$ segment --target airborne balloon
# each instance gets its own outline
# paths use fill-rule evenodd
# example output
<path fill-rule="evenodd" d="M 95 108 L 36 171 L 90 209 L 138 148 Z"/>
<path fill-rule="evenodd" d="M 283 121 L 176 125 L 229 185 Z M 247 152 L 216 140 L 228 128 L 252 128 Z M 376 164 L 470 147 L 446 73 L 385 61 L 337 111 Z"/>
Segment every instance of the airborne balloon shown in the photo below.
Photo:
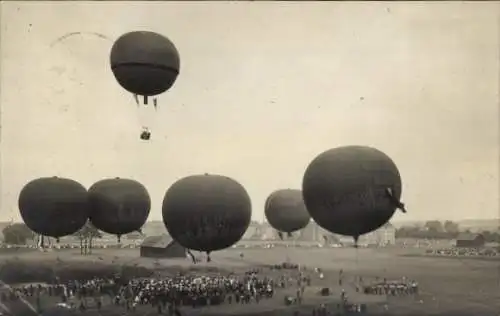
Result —
<path fill-rule="evenodd" d="M 115 42 L 112 47 L 110 55 L 110 62 L 112 71 L 118 83 L 126 90 L 134 94 L 145 97 L 145 104 L 147 104 L 147 97 L 157 95 L 166 91 L 172 87 L 179 73 L 180 67 L 180 57 L 176 47 L 169 39 L 155 32 L 143 31 L 133 31 L 125 34 L 119 37 Z"/>
<path fill-rule="evenodd" d="M 264 210 L 266 218 L 270 225 L 278 231 L 280 232 L 291 233 L 306 227 L 310 220 L 310 216 L 303 201 L 302 193 L 300 190 L 286 189 L 278 190 L 270 194 L 266 201 Z"/>
<path fill-rule="evenodd" d="M 121 235 L 140 230 L 147 220 L 151 206 L 151 202 L 150 197 L 145 187 L 140 183 L 135 180 L 116 178 L 101 180 L 90 187 L 89 194 L 90 212 L 89 217 L 92 224 L 98 229 L 106 233 L 117 235 L 119 240 Z"/>
<path fill-rule="evenodd" d="M 87 191 L 82 185 L 75 181 L 63 178 L 53 177 L 51 178 L 41 178 L 33 180 L 24 186 L 19 195 L 18 203 L 21 216 L 25 224 L 34 232 L 41 235 L 57 238 L 73 234 L 82 228 L 87 221 L 89 208 Z"/>
<path fill-rule="evenodd" d="M 177 49 L 173 43 L 167 38 L 155 32 L 143 31 L 133 31 L 125 34 L 119 37 L 113 45 L 110 54 L 110 60 L 111 68 L 115 78 L 122 88 L 134 94 L 135 102 L 139 107 L 139 100 L 138 96 L 142 96 L 144 100 L 144 106 L 148 105 L 148 97 L 158 95 L 166 91 L 171 88 L 176 80 L 180 70 L 180 57 Z M 148 126 L 143 126 L 143 130 L 140 135 L 141 140 L 149 140 L 151 136 Z M 157 107 L 157 99 L 153 98 L 153 103 L 155 110 Z"/>
<path fill-rule="evenodd" d="M 234 180 L 225 176 L 204 174 L 189 176 L 175 182 L 167 191 L 163 200 L 162 213 L 164 223 L 169 233 L 175 240 L 188 249 L 210 253 L 210 252 L 224 249 L 231 246 L 240 240 L 250 224 L 251 216 L 251 203 L 250 198 L 243 186 Z"/>
<path fill-rule="evenodd" d="M 402 187 L 400 174 L 396 165 L 386 154 L 374 148 L 363 146 L 346 146 L 325 151 L 314 159 L 306 169 L 303 179 L 302 189 L 304 201 L 311 216 L 318 225 L 333 233 L 355 237 L 356 243 L 359 236 L 377 229 L 388 222 L 398 208 L 405 212 L 404 204 L 400 202 Z"/>

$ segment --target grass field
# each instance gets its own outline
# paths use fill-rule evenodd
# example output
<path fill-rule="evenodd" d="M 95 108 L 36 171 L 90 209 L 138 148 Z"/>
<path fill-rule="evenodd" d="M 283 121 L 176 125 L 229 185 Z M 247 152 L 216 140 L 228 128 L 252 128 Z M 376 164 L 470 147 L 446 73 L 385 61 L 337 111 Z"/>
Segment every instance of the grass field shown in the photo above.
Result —
<path fill-rule="evenodd" d="M 337 282 L 338 270 L 343 269 L 346 276 L 351 279 L 356 275 L 362 276 L 365 280 L 376 276 L 389 279 L 398 279 L 404 276 L 409 279 L 414 279 L 419 283 L 420 293 L 418 297 L 388 297 L 389 315 L 477 315 L 496 316 L 500 314 L 500 262 L 491 260 L 451 259 L 403 256 L 403 249 L 366 249 L 338 248 L 332 249 L 310 248 L 275 248 L 269 249 L 249 248 L 243 250 L 230 249 L 214 253 L 212 257 L 213 261 L 209 263 L 204 262 L 193 267 L 188 259 L 167 259 L 159 260 L 139 258 L 137 249 L 108 250 L 95 250 L 92 255 L 80 256 L 79 250 L 69 250 L 43 253 L 38 251 L 18 253 L 15 257 L 19 262 L 36 264 L 38 267 L 49 266 L 58 274 L 57 270 L 70 266 L 79 266 L 90 269 L 108 266 L 118 269 L 121 265 L 131 265 L 153 269 L 161 273 L 173 273 L 182 269 L 195 268 L 200 271 L 208 270 L 239 271 L 254 267 L 283 262 L 287 257 L 292 261 L 311 268 L 318 267 L 325 271 L 325 280 L 313 280 L 313 285 L 317 287 L 327 286 L 334 288 Z M 208 310 L 190 312 L 185 315 L 213 315 L 244 314 L 243 311 L 229 310 L 225 307 L 212 307 Z M 281 311 L 261 313 L 261 315 L 292 315 L 287 309 Z M 0 255 L 0 262 L 13 261 L 13 254 Z M 250 305 L 244 305 L 246 314 Z M 244 258 L 240 258 L 240 252 L 244 253 Z M 311 302 L 316 298 L 311 294 Z M 346 291 L 353 290 L 347 286 Z M 276 305 L 267 309 L 275 309 Z"/>

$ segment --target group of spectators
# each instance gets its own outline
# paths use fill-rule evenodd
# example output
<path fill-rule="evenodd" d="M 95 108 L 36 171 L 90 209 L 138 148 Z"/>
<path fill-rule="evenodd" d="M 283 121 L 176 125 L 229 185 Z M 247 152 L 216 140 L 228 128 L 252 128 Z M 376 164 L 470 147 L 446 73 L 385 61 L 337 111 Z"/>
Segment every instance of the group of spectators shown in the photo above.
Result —
<path fill-rule="evenodd" d="M 78 280 L 56 281 L 50 284 L 29 284 L 17 286 L 10 291 L 1 293 L 0 301 L 18 300 L 26 298 L 40 309 L 45 297 L 52 297 L 52 302 L 59 302 L 84 311 L 90 308 L 99 310 L 113 305 L 124 312 L 147 308 L 157 309 L 157 314 L 182 315 L 184 308 L 195 309 L 213 305 L 228 304 L 257 304 L 262 300 L 272 298 L 278 288 L 296 288 L 296 295 L 284 297 L 288 304 L 301 304 L 305 288 L 311 285 L 311 278 L 306 269 L 295 270 L 291 267 L 292 271 L 271 277 L 262 274 L 261 269 L 253 269 L 239 275 L 232 274 L 226 275 L 217 274 L 207 275 L 178 275 L 170 277 L 160 277 L 136 278 L 125 280 L 118 277 L 96 278 L 85 280 Z M 398 296 L 418 293 L 418 284 L 414 281 L 404 279 L 397 281 L 391 281 L 376 279 L 374 283 L 367 284 L 359 277 L 359 291 L 368 294 L 373 294 Z M 366 312 L 366 304 L 351 304 L 343 289 L 336 311 L 342 313 L 361 313 Z M 325 306 L 321 306 L 312 311 L 313 316 L 322 316 L 325 312 Z M 316 268 L 315 271 L 319 279 L 323 279 L 323 270 Z M 342 286 L 343 272 L 339 271 L 339 285 Z"/>
<path fill-rule="evenodd" d="M 431 255 L 447 256 L 454 257 L 500 257 L 500 251 L 492 248 L 481 249 L 469 248 L 447 248 L 443 249 L 430 249 L 426 250 L 426 254 Z"/>
<path fill-rule="evenodd" d="M 418 282 L 411 280 L 407 280 L 404 278 L 400 280 L 390 281 L 385 279 L 382 281 L 377 281 L 371 284 L 363 286 L 363 292 L 366 294 L 381 295 L 400 296 L 407 295 L 418 294 Z"/>
<path fill-rule="evenodd" d="M 11 250 L 15 250 L 30 249 L 44 251 L 64 249 L 81 249 L 82 247 L 75 243 L 71 244 L 67 243 L 62 243 L 58 244 L 53 244 L 45 245 L 44 248 L 40 248 L 39 246 L 34 244 L 20 245 L 0 244 L 0 249 L 6 250 L 10 249 Z M 139 244 L 129 243 L 124 243 L 122 244 L 117 243 L 113 244 L 93 244 L 91 249 L 133 249 L 141 247 Z"/>
<path fill-rule="evenodd" d="M 194 308 L 210 305 L 219 305 L 225 303 L 230 304 L 234 303 L 241 304 L 247 304 L 251 302 L 258 302 L 263 299 L 272 297 L 274 294 L 275 282 L 271 279 L 267 277 L 262 277 L 255 273 L 248 273 L 243 276 L 223 276 L 219 275 L 215 276 L 179 276 L 171 278 L 161 278 L 135 279 L 121 287 L 114 300 L 115 304 L 120 305 L 124 305 L 127 309 L 134 308 L 138 305 L 150 305 L 161 310 L 169 306 L 173 307 L 186 306 L 190 306 Z"/>
<path fill-rule="evenodd" d="M 116 278 L 96 278 L 88 280 L 72 280 L 50 284 L 29 284 L 15 287 L 10 291 L 1 291 L 0 298 L 2 302 L 19 300 L 25 298 L 33 298 L 29 301 L 36 301 L 38 308 L 44 296 L 59 297 L 61 303 L 66 303 L 72 307 L 84 310 L 90 307 L 88 304 L 89 300 L 94 302 L 94 308 L 101 309 L 103 305 L 103 299 L 108 296 L 114 305 L 123 307 L 127 310 L 134 310 L 139 306 L 150 306 L 158 309 L 159 314 L 166 310 L 172 313 L 179 313 L 178 307 L 185 306 L 196 308 L 209 305 L 230 304 L 247 304 L 252 302 L 259 303 L 260 300 L 273 297 L 276 287 L 285 286 L 284 278 L 278 278 L 274 280 L 268 277 L 260 275 L 256 269 L 239 276 L 235 275 L 224 276 L 220 275 L 210 276 L 206 275 L 196 276 L 178 275 L 174 277 L 152 278 L 139 278 L 126 281 Z"/>

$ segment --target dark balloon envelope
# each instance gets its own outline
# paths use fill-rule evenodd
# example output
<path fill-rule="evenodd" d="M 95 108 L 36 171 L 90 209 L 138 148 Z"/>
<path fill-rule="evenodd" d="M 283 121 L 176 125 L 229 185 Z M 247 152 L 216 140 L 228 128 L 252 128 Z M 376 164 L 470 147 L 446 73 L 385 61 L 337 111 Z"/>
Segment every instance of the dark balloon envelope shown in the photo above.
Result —
<path fill-rule="evenodd" d="M 169 39 L 157 33 L 145 31 L 133 31 L 125 34 L 118 38 L 113 45 L 111 50 L 110 57 L 111 68 L 114 75 L 119 84 L 126 90 L 137 95 L 148 96 L 152 96 L 160 94 L 171 88 L 176 80 L 180 69 L 180 57 L 176 47 Z"/>
<path fill-rule="evenodd" d="M 270 225 L 275 229 L 282 232 L 291 233 L 301 229 L 307 226 L 310 220 L 310 216 L 304 203 L 301 190 L 285 189 L 273 192 L 267 199 L 265 205 L 265 216 Z"/>
<path fill-rule="evenodd" d="M 234 180 L 227 177 L 216 175 L 194 175 L 182 179 L 176 182 L 167 190 L 163 202 L 162 213 L 164 223 L 169 233 L 175 240 L 188 249 L 209 252 L 227 248 L 239 241 L 249 226 L 251 219 L 251 203 L 250 198 L 243 186 Z"/>
<path fill-rule="evenodd" d="M 329 150 L 316 157 L 309 165 L 304 173 L 302 190 L 305 203 L 310 214 L 316 223 L 330 232 L 357 238 L 361 235 L 375 230 L 385 224 L 393 215 L 397 208 L 404 209 L 404 205 L 398 201 L 401 196 L 402 186 L 400 174 L 396 165 L 386 154 L 374 148 L 362 146 L 347 146 Z"/>
<path fill-rule="evenodd" d="M 145 187 L 140 183 L 134 180 L 128 179 L 115 178 L 102 180 L 92 185 L 89 191 L 90 212 L 89 217 L 92 224 L 101 231 L 119 236 L 140 230 L 147 220 L 151 206 L 151 202 L 150 197 Z"/>
<path fill-rule="evenodd" d="M 20 193 L 18 203 L 21 216 L 25 224 L 34 232 L 42 235 L 57 238 L 73 234 L 83 227 L 87 221 L 89 208 L 87 191 L 82 185 L 75 181 L 63 178 L 53 177 L 35 179 L 24 186 Z"/>

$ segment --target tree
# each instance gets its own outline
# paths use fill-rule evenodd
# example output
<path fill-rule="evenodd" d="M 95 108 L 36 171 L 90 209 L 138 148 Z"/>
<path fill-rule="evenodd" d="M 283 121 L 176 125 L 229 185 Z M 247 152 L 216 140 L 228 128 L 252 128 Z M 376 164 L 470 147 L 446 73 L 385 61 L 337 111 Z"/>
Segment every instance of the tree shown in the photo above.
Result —
<path fill-rule="evenodd" d="M 396 238 L 421 238 L 423 234 L 419 227 L 404 226 L 398 229 L 395 231 Z"/>
<path fill-rule="evenodd" d="M 490 242 L 494 241 L 491 239 L 494 237 L 490 231 L 486 230 L 484 231 L 482 231 L 481 234 L 484 238 L 486 242 Z"/>
<path fill-rule="evenodd" d="M 493 233 L 492 234 L 492 242 L 500 243 L 500 232 L 495 232 Z"/>
<path fill-rule="evenodd" d="M 90 221 L 87 221 L 85 225 L 77 232 L 73 235 L 75 236 L 80 240 L 80 244 L 81 254 L 90 254 L 92 249 L 92 241 L 96 238 L 102 238 L 103 236 L 101 232 L 96 228 L 94 227 Z"/>
<path fill-rule="evenodd" d="M 481 233 L 485 239 L 486 242 L 492 242 L 490 243 L 500 242 L 500 234 L 496 232 L 492 232 L 485 230 L 487 231 L 482 231 Z"/>
<path fill-rule="evenodd" d="M 433 221 L 428 221 L 426 222 L 424 227 L 425 227 L 427 231 L 434 233 L 439 233 L 444 231 L 443 226 L 441 222 L 436 220 L 431 220 Z"/>
<path fill-rule="evenodd" d="M 4 238 L 4 242 L 8 244 L 22 245 L 26 244 L 28 240 L 32 240 L 35 236 L 34 232 L 29 229 L 27 225 L 23 223 L 15 223 L 5 227 L 2 231 Z"/>
<path fill-rule="evenodd" d="M 452 221 L 446 220 L 443 226 L 445 232 L 452 234 L 454 234 L 459 232 L 459 224 Z"/>

